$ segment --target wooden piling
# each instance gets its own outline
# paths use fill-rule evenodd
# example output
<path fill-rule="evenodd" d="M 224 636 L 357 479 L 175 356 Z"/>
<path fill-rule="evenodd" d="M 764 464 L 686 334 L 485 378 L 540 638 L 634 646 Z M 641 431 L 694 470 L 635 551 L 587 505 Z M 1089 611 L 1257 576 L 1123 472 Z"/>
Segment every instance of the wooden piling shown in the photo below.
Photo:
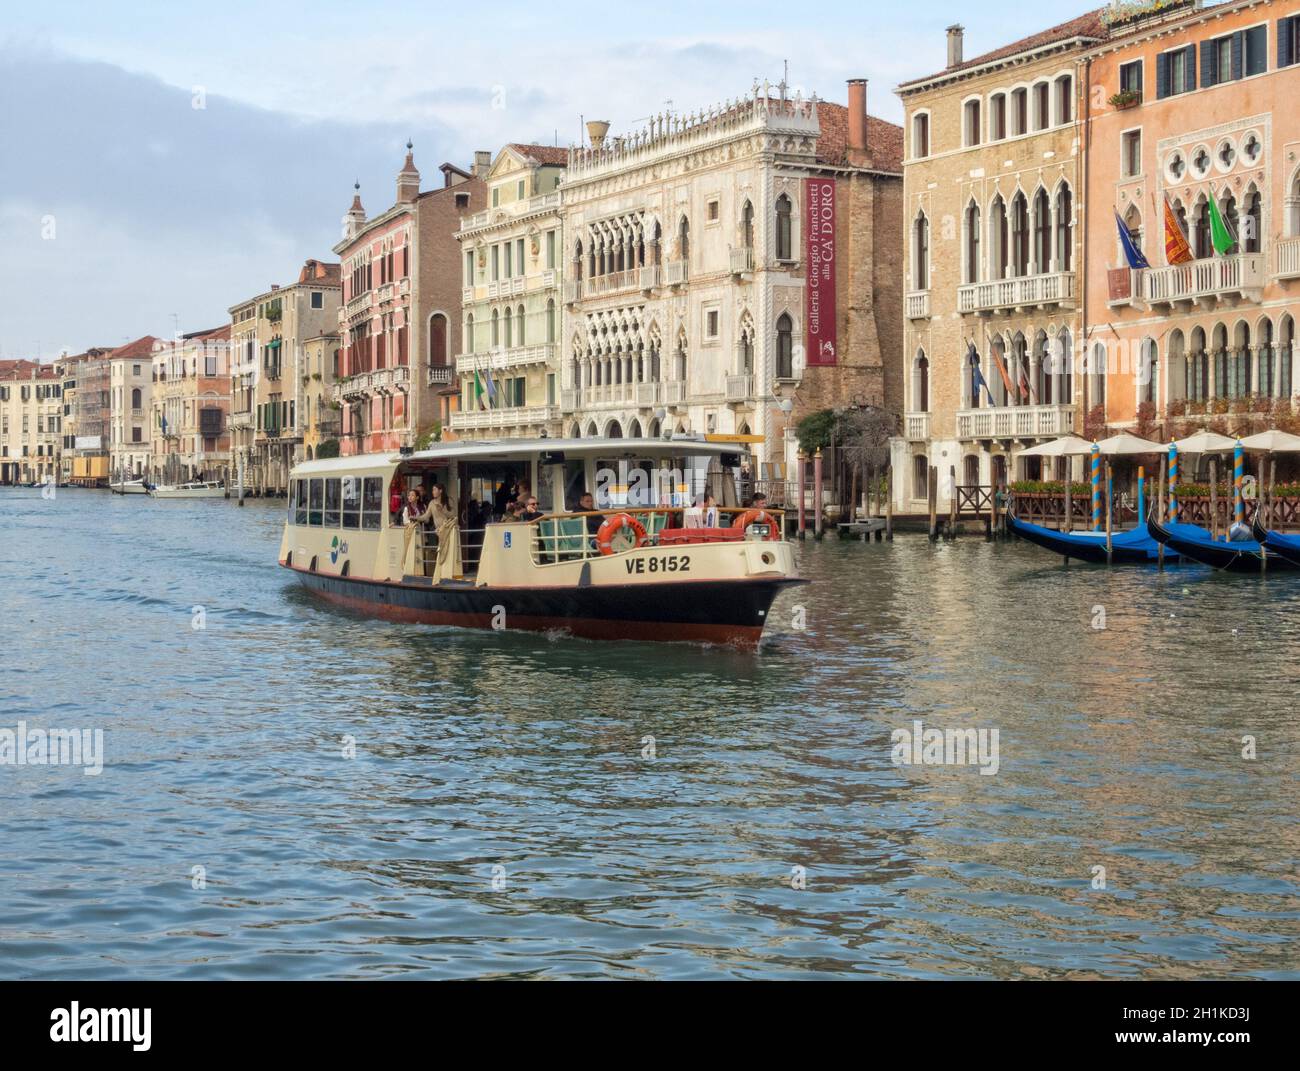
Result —
<path fill-rule="evenodd" d="M 893 541 L 893 503 L 894 499 L 893 470 L 892 465 L 887 472 L 887 488 L 886 517 L 885 538 L 889 541 Z"/>
<path fill-rule="evenodd" d="M 1217 459 L 1211 458 L 1209 462 L 1210 502 L 1210 529 L 1212 540 L 1218 540 L 1218 512 L 1217 469 Z"/>
<path fill-rule="evenodd" d="M 937 540 L 937 474 L 938 470 L 936 466 L 930 466 L 928 470 L 929 475 L 927 491 L 928 495 L 929 530 L 929 538 L 932 543 Z"/>
<path fill-rule="evenodd" d="M 955 473 L 955 466 L 950 466 L 950 480 L 949 539 L 956 538 L 958 515 L 958 497 Z"/>

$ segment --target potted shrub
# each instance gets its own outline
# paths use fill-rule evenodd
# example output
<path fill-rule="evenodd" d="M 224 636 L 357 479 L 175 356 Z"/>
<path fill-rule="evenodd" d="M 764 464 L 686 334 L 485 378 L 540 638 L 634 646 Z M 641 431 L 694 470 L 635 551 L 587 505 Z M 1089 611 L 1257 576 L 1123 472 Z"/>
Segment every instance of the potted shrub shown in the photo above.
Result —
<path fill-rule="evenodd" d="M 1138 91 L 1131 89 L 1125 89 L 1114 94 L 1108 99 L 1108 103 L 1117 110 L 1127 110 L 1135 107 L 1141 103 L 1141 95 Z"/>

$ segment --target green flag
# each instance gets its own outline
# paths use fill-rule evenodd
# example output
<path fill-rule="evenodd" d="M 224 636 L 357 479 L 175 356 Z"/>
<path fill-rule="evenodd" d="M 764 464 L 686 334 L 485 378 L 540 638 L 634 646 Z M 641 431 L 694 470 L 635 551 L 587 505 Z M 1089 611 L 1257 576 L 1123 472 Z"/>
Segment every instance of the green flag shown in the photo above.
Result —
<path fill-rule="evenodd" d="M 1217 199 L 1211 190 L 1211 195 L 1208 201 L 1208 209 L 1210 217 L 1211 237 L 1214 250 L 1221 255 L 1228 255 L 1237 244 L 1237 240 L 1221 215 L 1217 203 Z"/>
<path fill-rule="evenodd" d="M 483 399 L 484 390 L 477 369 L 474 370 L 474 395 L 476 405 L 480 410 L 484 408 Z"/>

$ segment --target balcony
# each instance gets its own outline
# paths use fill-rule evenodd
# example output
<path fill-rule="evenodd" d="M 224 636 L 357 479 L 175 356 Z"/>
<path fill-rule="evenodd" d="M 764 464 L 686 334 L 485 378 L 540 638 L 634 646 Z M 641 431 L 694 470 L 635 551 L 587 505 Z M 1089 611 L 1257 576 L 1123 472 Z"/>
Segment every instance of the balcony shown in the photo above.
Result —
<path fill-rule="evenodd" d="M 659 265 L 648 265 L 640 268 L 640 288 L 644 291 L 650 291 L 659 287 L 661 273 Z"/>
<path fill-rule="evenodd" d="M 371 302 L 371 293 L 366 291 L 347 302 L 343 310 L 343 317 L 349 319 L 369 310 Z"/>
<path fill-rule="evenodd" d="M 577 280 L 563 282 L 562 293 L 563 295 L 562 300 L 565 305 L 573 305 L 577 303 L 581 293 L 581 283 Z"/>
<path fill-rule="evenodd" d="M 667 286 L 679 286 L 685 283 L 688 275 L 687 262 L 683 260 L 675 260 L 662 265 L 663 284 Z"/>
<path fill-rule="evenodd" d="M 685 404 L 687 396 L 687 383 L 681 379 L 664 383 L 664 403 L 669 406 L 679 406 Z"/>
<path fill-rule="evenodd" d="M 391 301 L 395 293 L 395 285 L 391 282 L 380 284 L 377 290 L 377 299 L 381 304 Z"/>
<path fill-rule="evenodd" d="M 930 439 L 931 414 L 927 412 L 910 412 L 905 414 L 904 423 L 904 436 L 910 442 L 924 442 Z"/>
<path fill-rule="evenodd" d="M 655 408 L 659 403 L 661 385 L 657 382 L 635 383 L 635 397 L 637 407 L 643 409 Z"/>
<path fill-rule="evenodd" d="M 552 363 L 556 356 L 556 344 L 548 343 L 535 346 L 517 347 L 506 349 L 498 349 L 472 354 L 461 354 L 456 357 L 456 369 L 458 373 L 472 373 L 476 371 L 497 370 L 535 365 L 546 365 Z"/>
<path fill-rule="evenodd" d="M 565 389 L 561 391 L 561 408 L 563 412 L 569 413 L 575 412 L 579 407 L 580 401 L 580 392 L 575 389 Z"/>
<path fill-rule="evenodd" d="M 753 399 L 753 375 L 744 375 L 727 375 L 725 387 L 726 399 L 728 404 L 744 403 Z"/>
<path fill-rule="evenodd" d="M 1279 240 L 1277 248 L 1277 279 L 1282 280 L 1300 279 L 1300 235 Z"/>
<path fill-rule="evenodd" d="M 1108 270 L 1108 297 L 1107 304 L 1109 308 L 1136 307 L 1140 305 L 1143 291 L 1143 278 L 1145 269 L 1134 269 L 1124 267 Z"/>
<path fill-rule="evenodd" d="M 453 367 L 444 365 L 432 365 L 427 367 L 427 385 L 447 385 L 451 383 L 453 378 Z"/>
<path fill-rule="evenodd" d="M 906 317 L 911 320 L 931 319 L 931 299 L 929 290 L 923 291 L 915 291 L 907 293 L 905 298 L 906 310 Z"/>
<path fill-rule="evenodd" d="M 1216 302 L 1227 298 L 1238 297 L 1259 301 L 1265 281 L 1264 255 L 1256 253 L 1202 259 L 1186 264 L 1147 270 L 1143 273 L 1143 295 L 1151 306 L 1173 306 L 1180 303 L 1197 305 L 1204 301 Z"/>
<path fill-rule="evenodd" d="M 729 254 L 729 265 L 731 274 L 744 274 L 754 272 L 754 258 L 753 249 L 749 247 L 731 248 Z"/>
<path fill-rule="evenodd" d="M 1037 406 L 1017 406 L 957 411 L 957 439 L 962 440 L 985 439 L 1033 439 L 1068 434 L 1074 432 L 1074 407 L 1070 405 L 1041 405 Z"/>
<path fill-rule="evenodd" d="M 560 407 L 552 405 L 511 407 L 481 411 L 459 411 L 451 414 L 451 426 L 454 431 L 493 429 L 513 429 L 528 426 L 552 424 L 560 419 Z"/>
<path fill-rule="evenodd" d="M 467 305 L 473 303 L 475 296 L 475 289 L 472 285 L 462 287 L 462 303 Z"/>
<path fill-rule="evenodd" d="M 1022 309 L 1055 307 L 1073 308 L 1075 293 L 1075 276 L 1071 273 L 1051 273 L 1017 277 L 991 282 L 968 284 L 958 289 L 958 311 L 963 314 L 978 313 L 1010 312 Z"/>

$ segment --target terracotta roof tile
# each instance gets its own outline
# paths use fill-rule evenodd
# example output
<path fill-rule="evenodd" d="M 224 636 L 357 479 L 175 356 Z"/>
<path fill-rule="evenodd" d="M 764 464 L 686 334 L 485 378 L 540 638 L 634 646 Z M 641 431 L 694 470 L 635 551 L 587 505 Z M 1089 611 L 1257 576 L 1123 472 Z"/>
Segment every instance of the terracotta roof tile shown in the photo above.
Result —
<path fill-rule="evenodd" d="M 560 147 L 521 143 L 509 143 L 508 148 L 543 165 L 549 165 L 568 166 L 568 149 Z"/>
<path fill-rule="evenodd" d="M 110 359 L 126 359 L 147 357 L 151 356 L 154 344 L 159 340 L 154 336 L 142 336 L 142 337 L 115 349 L 108 355 Z"/>
<path fill-rule="evenodd" d="M 1109 32 L 1101 18 L 1108 8 L 1098 8 L 1090 11 L 1073 19 L 965 61 L 958 65 L 921 78 L 911 80 L 901 84 L 900 89 L 907 89 L 937 79 L 1055 44 L 1065 42 L 1077 37 L 1105 39 Z"/>
<path fill-rule="evenodd" d="M 817 111 L 821 134 L 818 140 L 817 159 L 823 163 L 841 165 L 847 162 L 848 140 L 848 108 L 844 105 L 818 100 Z M 867 133 L 867 147 L 875 170 L 901 172 L 903 156 L 903 128 L 868 114 Z"/>

